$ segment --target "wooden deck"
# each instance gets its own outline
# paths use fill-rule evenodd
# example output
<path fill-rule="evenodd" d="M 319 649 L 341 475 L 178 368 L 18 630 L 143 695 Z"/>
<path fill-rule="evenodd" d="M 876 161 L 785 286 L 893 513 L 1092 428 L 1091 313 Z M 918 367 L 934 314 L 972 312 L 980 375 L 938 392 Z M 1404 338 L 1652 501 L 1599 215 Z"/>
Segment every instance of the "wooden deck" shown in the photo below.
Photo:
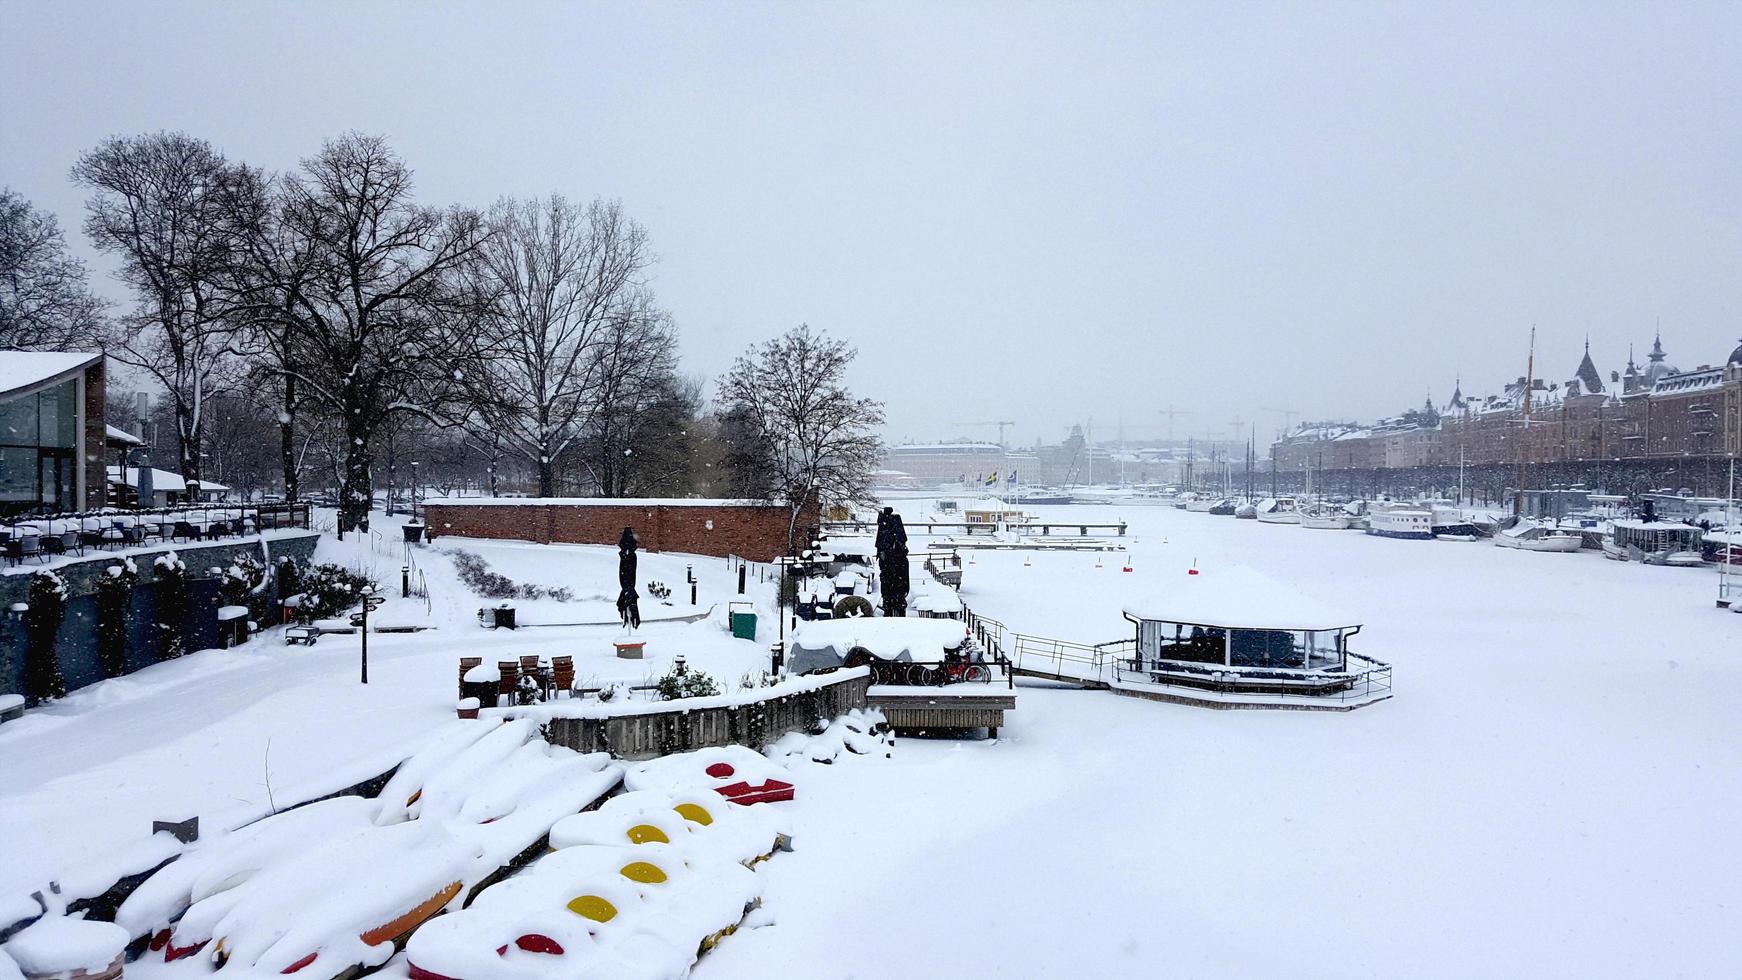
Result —
<path fill-rule="evenodd" d="M 990 737 L 995 738 L 1004 721 L 1004 713 L 1015 709 L 1016 695 L 1006 689 L 993 693 L 986 690 L 988 685 L 954 685 L 933 689 L 906 687 L 872 687 L 867 694 L 867 706 L 882 711 L 891 727 L 899 731 L 975 729 L 986 728 Z M 978 689 L 971 693 L 966 688 Z"/>

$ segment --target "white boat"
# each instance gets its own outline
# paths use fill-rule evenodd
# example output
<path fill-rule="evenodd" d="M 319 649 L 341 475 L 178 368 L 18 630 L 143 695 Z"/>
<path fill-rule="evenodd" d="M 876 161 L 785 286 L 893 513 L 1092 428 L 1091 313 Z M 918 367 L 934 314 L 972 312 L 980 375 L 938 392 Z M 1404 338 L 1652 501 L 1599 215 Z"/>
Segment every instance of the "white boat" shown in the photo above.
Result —
<path fill-rule="evenodd" d="M 1300 516 L 1300 526 L 1304 528 L 1317 529 L 1349 529 L 1354 525 L 1354 517 L 1335 508 L 1321 508 L 1316 510 L 1302 512 Z"/>
<path fill-rule="evenodd" d="M 1284 524 L 1299 524 L 1303 521 L 1295 498 L 1284 496 L 1261 500 L 1256 507 L 1256 517 L 1261 523 Z"/>
<path fill-rule="evenodd" d="M 1193 497 L 1185 500 L 1184 507 L 1188 512 L 1201 513 L 1208 513 L 1221 502 L 1221 498 L 1209 497 Z"/>
<path fill-rule="evenodd" d="M 1432 515 L 1430 511 L 1394 505 L 1370 511 L 1369 525 L 1366 529 L 1367 535 L 1416 540 L 1431 540 L 1433 536 L 1432 529 Z"/>
<path fill-rule="evenodd" d="M 1527 520 L 1520 520 L 1511 527 L 1498 530 L 1494 536 L 1496 546 L 1528 551 L 1558 553 L 1569 553 L 1579 551 L 1584 540 L 1579 532 L 1569 531 Z"/>
<path fill-rule="evenodd" d="M 1612 534 L 1603 540 L 1604 557 L 1622 561 L 1636 561 L 1646 564 L 1686 567 L 1702 565 L 1704 561 L 1701 551 L 1703 534 L 1701 529 L 1688 525 L 1663 521 L 1617 520 L 1612 523 Z"/>

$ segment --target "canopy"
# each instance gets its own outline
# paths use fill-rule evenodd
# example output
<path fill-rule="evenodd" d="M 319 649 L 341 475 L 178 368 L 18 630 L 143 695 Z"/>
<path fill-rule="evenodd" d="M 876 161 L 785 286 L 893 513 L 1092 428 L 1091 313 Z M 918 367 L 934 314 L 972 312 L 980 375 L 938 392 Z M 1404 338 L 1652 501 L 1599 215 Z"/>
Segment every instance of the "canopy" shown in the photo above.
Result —
<path fill-rule="evenodd" d="M 862 648 L 881 660 L 929 663 L 943 662 L 946 652 L 958 649 L 967 639 L 963 626 L 959 621 L 904 617 L 861 617 L 814 621 L 801 624 L 791 641 L 789 668 L 794 673 L 841 665 L 855 648 Z"/>
<path fill-rule="evenodd" d="M 1324 605 L 1298 591 L 1293 585 L 1281 583 L 1241 565 L 1215 569 L 1183 570 L 1167 578 L 1167 585 L 1156 596 L 1125 606 L 1124 613 L 1130 619 L 1241 629 L 1324 631 L 1351 628 L 1360 624 L 1358 618 Z"/>

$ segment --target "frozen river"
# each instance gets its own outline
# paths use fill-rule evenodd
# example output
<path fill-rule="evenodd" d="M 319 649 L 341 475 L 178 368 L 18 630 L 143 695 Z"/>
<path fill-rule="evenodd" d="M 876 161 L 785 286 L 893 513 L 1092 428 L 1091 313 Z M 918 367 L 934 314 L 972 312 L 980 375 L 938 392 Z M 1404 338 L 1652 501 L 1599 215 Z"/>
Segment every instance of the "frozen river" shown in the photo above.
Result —
<path fill-rule="evenodd" d="M 1159 593 L 1194 560 L 1205 574 L 1238 561 L 1358 613 L 1366 625 L 1351 647 L 1395 664 L 1396 698 L 1349 714 L 1211 711 L 1056 688 L 1024 687 L 998 744 L 902 739 L 890 764 L 837 766 L 810 779 L 795 860 L 770 862 L 768 905 L 780 926 L 739 935 L 700 964 L 703 980 L 767 975 L 769 963 L 806 977 L 1438 976 L 1701 977 L 1732 975 L 1742 958 L 1742 709 L 1742 618 L 1714 609 L 1715 572 L 1613 563 L 1596 556 L 1517 553 L 1482 543 L 1411 542 L 1150 508 L 1033 508 L 1047 520 L 1131 521 L 1133 573 L 1080 554 L 980 554 L 966 570 L 963 595 L 974 609 L 1023 632 L 1093 643 L 1131 635 L 1119 612 L 1125 599 Z"/>

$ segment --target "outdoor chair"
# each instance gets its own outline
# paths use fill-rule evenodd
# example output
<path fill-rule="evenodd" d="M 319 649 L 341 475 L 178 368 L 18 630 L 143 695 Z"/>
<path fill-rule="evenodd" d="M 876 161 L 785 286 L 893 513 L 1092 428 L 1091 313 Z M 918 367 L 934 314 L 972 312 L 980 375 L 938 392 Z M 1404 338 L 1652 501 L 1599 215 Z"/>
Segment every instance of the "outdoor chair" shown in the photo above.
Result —
<path fill-rule="evenodd" d="M 16 535 L 7 542 L 7 555 L 15 565 L 21 564 L 24 559 L 31 557 L 36 557 L 46 562 L 47 557 L 42 550 L 39 536 L 35 534 L 23 533 Z"/>
<path fill-rule="evenodd" d="M 555 656 L 551 658 L 552 668 L 552 684 L 553 688 L 552 697 L 572 690 L 575 678 L 574 658 L 570 656 Z"/>
<path fill-rule="evenodd" d="M 512 704 L 515 691 L 518 685 L 519 677 L 519 663 L 512 660 L 498 662 L 500 677 L 498 685 L 498 691 L 499 703 Z"/>
<path fill-rule="evenodd" d="M 481 665 L 483 661 L 481 657 L 461 657 L 459 661 L 458 675 L 460 682 L 464 682 L 465 676 L 470 669 Z"/>
<path fill-rule="evenodd" d="M 61 549 L 63 553 L 71 552 L 82 556 L 84 544 L 78 531 L 69 530 L 60 533 Z"/>
<path fill-rule="evenodd" d="M 191 540 L 198 540 L 202 536 L 200 531 L 187 521 L 177 520 L 174 524 L 170 536 L 172 540 L 185 538 Z"/>

